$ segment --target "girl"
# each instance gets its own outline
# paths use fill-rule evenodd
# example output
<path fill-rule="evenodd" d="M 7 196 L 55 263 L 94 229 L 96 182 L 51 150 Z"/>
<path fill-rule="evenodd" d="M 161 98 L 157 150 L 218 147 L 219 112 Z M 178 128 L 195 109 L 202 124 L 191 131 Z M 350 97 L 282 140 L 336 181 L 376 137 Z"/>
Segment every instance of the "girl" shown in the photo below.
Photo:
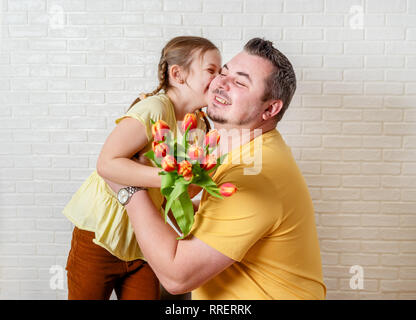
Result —
<path fill-rule="evenodd" d="M 134 155 L 148 151 L 152 144 L 152 134 L 151 129 L 152 121 L 164 120 L 177 135 L 177 121 L 182 121 L 186 113 L 196 113 L 198 121 L 198 128 L 206 131 L 208 123 L 203 113 L 198 111 L 201 106 L 205 106 L 210 82 L 218 74 L 221 64 L 221 60 L 218 48 L 208 40 L 200 37 L 183 36 L 175 38 L 168 42 L 162 51 L 158 69 L 159 86 L 143 100 L 137 98 L 124 116 L 116 120 L 117 125 L 105 142 L 97 162 L 97 170 L 92 173 L 78 190 L 64 209 L 63 213 L 75 226 L 66 268 L 68 272 L 68 299 L 108 299 L 114 289 L 118 299 L 159 299 L 159 283 L 155 275 L 144 259 L 123 206 L 117 199 L 117 195 L 108 187 L 105 180 L 110 180 L 124 185 L 150 188 L 149 193 L 156 207 L 162 209 L 163 197 L 160 192 L 161 180 L 157 167 L 143 165 L 133 159 Z"/>

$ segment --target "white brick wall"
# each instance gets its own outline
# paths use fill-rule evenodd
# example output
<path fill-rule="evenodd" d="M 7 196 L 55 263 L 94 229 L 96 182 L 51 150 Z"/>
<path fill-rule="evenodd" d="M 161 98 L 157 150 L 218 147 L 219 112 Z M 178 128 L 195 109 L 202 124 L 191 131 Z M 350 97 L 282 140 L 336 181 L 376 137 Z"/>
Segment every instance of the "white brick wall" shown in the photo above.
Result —
<path fill-rule="evenodd" d="M 175 35 L 188 34 L 208 37 L 221 48 L 225 62 L 241 49 L 247 40 L 254 36 L 267 37 L 293 61 L 298 77 L 299 89 L 280 126 L 305 176 L 314 202 L 328 299 L 416 299 L 416 293 L 416 20 L 416 0 L 233 0 L 227 1 L 203 0 L 0 0 L 0 299 L 66 299 L 66 288 L 54 290 L 49 285 L 51 265 L 65 266 L 73 226 L 60 214 L 63 207 L 80 184 L 94 168 L 98 153 L 105 138 L 114 126 L 113 120 L 127 108 L 139 92 L 152 90 L 156 84 L 156 66 L 161 48 L 166 41 Z M 354 265 L 362 266 L 364 273 L 364 289 L 351 289 L 349 268 Z"/>

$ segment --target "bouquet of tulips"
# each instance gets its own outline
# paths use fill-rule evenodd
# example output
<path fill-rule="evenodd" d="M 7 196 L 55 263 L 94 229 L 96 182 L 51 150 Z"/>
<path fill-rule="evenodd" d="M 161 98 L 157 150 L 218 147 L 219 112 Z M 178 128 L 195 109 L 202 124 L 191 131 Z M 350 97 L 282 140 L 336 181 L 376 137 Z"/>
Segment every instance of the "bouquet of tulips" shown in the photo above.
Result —
<path fill-rule="evenodd" d="M 188 235 L 194 221 L 194 208 L 188 192 L 188 188 L 190 184 L 198 185 L 204 189 L 214 197 L 230 196 L 236 192 L 236 187 L 230 183 L 225 183 L 219 187 L 215 184 L 210 175 L 220 164 L 225 156 L 218 157 L 213 153 L 219 142 L 220 136 L 217 130 L 210 130 L 205 136 L 203 147 L 197 143 L 190 144 L 188 140 L 189 131 L 197 128 L 197 119 L 195 114 L 189 113 L 185 117 L 182 123 L 182 130 L 184 134 L 181 142 L 178 142 L 166 122 L 160 120 L 152 124 L 152 132 L 153 138 L 152 149 L 144 155 L 154 162 L 158 167 L 162 169 L 159 173 L 162 177 L 161 190 L 162 195 L 166 198 L 165 215 L 165 223 L 170 209 L 183 235 L 177 239 L 182 239 Z"/>

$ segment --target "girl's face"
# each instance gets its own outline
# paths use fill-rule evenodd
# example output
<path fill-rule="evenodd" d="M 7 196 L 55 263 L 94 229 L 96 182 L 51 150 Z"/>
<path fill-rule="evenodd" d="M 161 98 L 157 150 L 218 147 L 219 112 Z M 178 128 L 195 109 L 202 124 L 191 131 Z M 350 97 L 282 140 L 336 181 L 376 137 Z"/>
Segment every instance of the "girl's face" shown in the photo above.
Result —
<path fill-rule="evenodd" d="M 186 78 L 186 82 L 189 87 L 189 98 L 191 102 L 196 104 L 194 105 L 199 108 L 207 105 L 208 98 L 209 88 L 211 82 L 218 74 L 221 67 L 221 57 L 218 50 L 210 50 L 201 56 L 199 50 L 193 54 L 193 60 L 190 66 L 189 72 Z"/>

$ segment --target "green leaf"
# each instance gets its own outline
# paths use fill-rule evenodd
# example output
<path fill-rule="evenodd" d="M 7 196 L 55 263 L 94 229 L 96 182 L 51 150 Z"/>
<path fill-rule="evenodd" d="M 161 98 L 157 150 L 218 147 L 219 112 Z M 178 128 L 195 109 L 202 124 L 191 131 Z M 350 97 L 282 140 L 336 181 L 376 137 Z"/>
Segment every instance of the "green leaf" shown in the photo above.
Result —
<path fill-rule="evenodd" d="M 184 182 L 180 179 L 179 179 L 175 181 L 174 189 L 172 191 L 168 196 L 165 196 L 167 200 L 167 202 L 165 208 L 165 222 L 168 213 L 171 207 L 173 202 L 184 192 L 188 193 L 187 192 L 187 185 L 183 183 Z"/>
<path fill-rule="evenodd" d="M 204 188 L 207 192 L 211 194 L 211 195 L 220 199 L 224 199 L 223 198 L 219 192 L 219 188 L 206 187 L 208 188 Z"/>
<path fill-rule="evenodd" d="M 166 173 L 162 176 L 161 183 L 161 192 L 165 197 L 168 196 L 169 196 L 173 189 L 175 182 L 175 180 L 177 177 L 178 176 L 176 172 L 164 172 Z"/>
<path fill-rule="evenodd" d="M 187 191 L 185 191 L 173 202 L 172 207 L 172 212 L 178 225 L 180 228 L 183 235 L 177 238 L 178 240 L 182 239 L 188 235 L 191 229 L 194 222 L 194 211 L 193 207 L 192 202 Z"/>
<path fill-rule="evenodd" d="M 156 158 L 153 150 L 150 150 L 143 155 L 145 156 L 155 164 L 158 166 L 156 167 L 162 168 L 160 163 L 161 159 L 158 159 Z"/>

